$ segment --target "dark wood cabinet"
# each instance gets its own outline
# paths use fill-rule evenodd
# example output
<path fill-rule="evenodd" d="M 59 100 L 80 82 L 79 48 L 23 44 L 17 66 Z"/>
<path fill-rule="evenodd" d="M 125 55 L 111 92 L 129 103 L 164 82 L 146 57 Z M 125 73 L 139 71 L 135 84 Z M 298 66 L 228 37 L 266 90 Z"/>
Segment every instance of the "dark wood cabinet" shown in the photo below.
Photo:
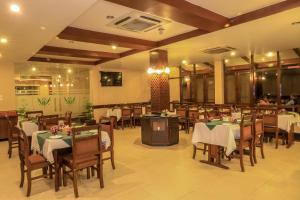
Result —
<path fill-rule="evenodd" d="M 142 143 L 145 144 L 155 146 L 166 146 L 171 145 L 178 144 L 179 140 L 179 132 L 178 117 L 170 116 L 165 116 L 167 117 L 156 115 L 152 115 L 150 116 L 143 116 L 141 120 L 141 131 Z"/>
<path fill-rule="evenodd" d="M 0 139 L 7 139 L 8 137 L 9 126 L 7 120 L 5 116 L 7 115 L 15 124 L 18 119 L 17 120 L 17 115 L 16 111 L 0 111 Z"/>

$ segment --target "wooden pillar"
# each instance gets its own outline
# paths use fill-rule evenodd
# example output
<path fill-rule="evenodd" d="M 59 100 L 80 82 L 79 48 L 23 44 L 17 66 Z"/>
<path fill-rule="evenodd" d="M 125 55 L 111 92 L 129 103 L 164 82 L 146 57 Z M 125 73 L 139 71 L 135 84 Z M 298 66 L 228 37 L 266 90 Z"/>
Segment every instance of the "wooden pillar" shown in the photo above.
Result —
<path fill-rule="evenodd" d="M 159 73 L 154 73 L 150 75 L 151 77 L 151 110 L 155 112 L 160 112 L 165 109 L 169 109 L 169 105 L 170 97 L 168 74 L 163 73 L 157 74 Z M 163 68 L 168 66 L 168 56 L 167 51 L 163 50 L 155 50 L 150 52 L 150 66 L 154 69 L 163 69 Z"/>
<path fill-rule="evenodd" d="M 182 67 L 180 64 L 179 69 L 179 81 L 180 95 L 180 103 L 184 102 L 183 101 L 183 92 L 182 85 L 183 81 L 182 72 Z"/>
<path fill-rule="evenodd" d="M 281 68 L 281 60 L 279 51 L 277 51 L 277 62 L 276 71 L 277 79 L 276 86 L 277 100 L 277 104 L 280 105 L 281 105 L 281 93 L 282 95 L 281 86 L 282 71 Z"/>
<path fill-rule="evenodd" d="M 255 55 L 251 54 L 250 63 L 250 104 L 253 106 L 256 102 L 256 68 L 254 60 L 254 56 Z"/>
<path fill-rule="evenodd" d="M 215 104 L 224 104 L 224 69 L 223 60 L 215 60 L 214 63 L 214 75 L 215 81 L 214 79 L 215 89 Z"/>

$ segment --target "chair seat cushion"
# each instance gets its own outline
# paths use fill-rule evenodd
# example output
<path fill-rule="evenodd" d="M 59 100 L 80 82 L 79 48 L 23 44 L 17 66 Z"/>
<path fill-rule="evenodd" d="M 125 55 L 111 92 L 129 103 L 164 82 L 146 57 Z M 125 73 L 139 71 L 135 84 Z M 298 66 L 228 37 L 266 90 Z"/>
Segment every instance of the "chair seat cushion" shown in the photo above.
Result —
<path fill-rule="evenodd" d="M 46 160 L 43 156 L 36 154 L 32 154 L 34 155 L 30 155 L 28 158 L 28 159 L 31 164 L 37 164 L 41 163 L 46 162 Z"/>

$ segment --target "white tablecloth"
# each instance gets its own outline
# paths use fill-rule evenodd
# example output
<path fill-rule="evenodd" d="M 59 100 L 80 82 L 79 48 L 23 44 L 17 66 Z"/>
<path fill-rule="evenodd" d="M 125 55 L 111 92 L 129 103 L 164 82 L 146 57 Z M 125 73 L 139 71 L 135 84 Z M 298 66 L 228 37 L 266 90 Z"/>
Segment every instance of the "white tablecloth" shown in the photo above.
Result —
<path fill-rule="evenodd" d="M 53 154 L 53 150 L 57 149 L 61 149 L 65 148 L 70 147 L 66 142 L 61 139 L 46 139 L 43 146 L 43 150 L 42 148 L 41 150 L 38 142 L 37 135 L 43 131 L 37 131 L 32 133 L 32 136 L 31 149 L 36 152 L 40 153 L 51 163 L 55 162 L 54 161 Z M 105 148 L 107 149 L 111 144 L 111 141 L 109 136 L 107 132 L 103 131 L 101 131 L 101 136 L 102 142 L 106 143 L 105 144 Z"/>
<path fill-rule="evenodd" d="M 112 116 L 116 116 L 117 117 L 117 121 L 119 121 L 121 117 L 121 109 L 119 108 L 115 108 L 113 109 L 107 109 L 106 117 L 107 116 L 108 117 Z"/>
<path fill-rule="evenodd" d="M 300 119 L 299 114 L 295 113 L 294 115 L 290 114 L 278 114 L 278 128 L 279 128 L 288 132 L 290 131 L 292 124 L 300 122 Z"/>
<path fill-rule="evenodd" d="M 32 136 L 32 133 L 38 131 L 38 125 L 36 123 L 29 121 L 24 122 L 22 124 L 22 128 L 26 135 L 28 136 Z"/>
<path fill-rule="evenodd" d="M 237 124 L 230 124 L 217 125 L 211 130 L 207 127 L 205 123 L 201 122 L 195 124 L 195 127 L 192 138 L 192 143 L 196 145 L 196 144 L 200 142 L 202 143 L 218 145 L 226 148 L 226 155 L 230 155 L 236 148 L 236 144 L 235 139 L 238 139 L 240 136 L 240 126 Z"/>

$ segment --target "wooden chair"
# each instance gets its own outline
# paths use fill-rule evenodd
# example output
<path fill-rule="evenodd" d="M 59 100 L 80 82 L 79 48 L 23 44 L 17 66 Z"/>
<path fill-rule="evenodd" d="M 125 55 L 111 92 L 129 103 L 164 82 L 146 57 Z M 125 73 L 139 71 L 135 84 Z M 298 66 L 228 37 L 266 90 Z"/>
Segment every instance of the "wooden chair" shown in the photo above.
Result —
<path fill-rule="evenodd" d="M 101 137 L 99 126 L 87 126 L 85 127 L 76 129 L 72 129 L 73 131 L 92 130 L 96 127 L 98 130 L 98 134 L 86 137 L 76 137 L 75 132 L 72 132 L 72 154 L 67 155 L 63 157 L 63 162 L 62 160 L 63 168 L 63 185 L 66 186 L 67 184 L 66 178 L 67 174 L 72 180 L 74 189 L 74 194 L 76 198 L 79 196 L 78 191 L 77 181 L 78 177 L 78 171 L 85 169 L 94 168 L 95 165 L 97 172 L 97 176 L 100 182 L 100 187 L 102 188 L 104 187 L 103 174 L 103 167 L 101 149 L 102 148 Z M 66 169 L 67 166 L 70 170 L 68 172 Z"/>
<path fill-rule="evenodd" d="M 42 116 L 43 115 L 43 111 L 41 110 L 37 111 L 29 111 L 25 112 L 25 118 L 37 118 L 38 116 Z"/>
<path fill-rule="evenodd" d="M 136 121 L 140 121 L 142 114 L 142 107 L 138 106 L 140 107 L 134 107 L 133 110 L 133 117 L 132 115 L 133 121 L 133 125 L 135 128 L 136 124 Z"/>
<path fill-rule="evenodd" d="M 188 133 L 187 117 L 187 109 L 184 107 L 178 107 L 176 111 L 176 113 L 178 117 L 179 123 L 181 126 L 181 130 L 185 130 L 186 133 Z"/>
<path fill-rule="evenodd" d="M 28 139 L 24 131 L 20 130 L 19 131 L 20 133 L 18 138 L 19 146 L 19 154 L 20 162 L 21 178 L 20 187 L 23 187 L 25 172 L 27 176 L 28 185 L 27 183 L 27 197 L 30 196 L 31 190 L 31 184 L 32 180 L 36 180 L 35 179 L 48 177 L 47 173 L 44 172 L 47 171 L 47 167 L 50 166 L 50 177 L 52 177 L 52 169 L 51 167 L 44 157 L 38 154 L 34 154 L 30 155 L 30 152 Z M 32 177 L 32 171 L 37 170 L 39 169 L 43 169 L 43 174 L 35 177 Z"/>
<path fill-rule="evenodd" d="M 220 107 L 219 110 L 219 114 L 222 116 L 231 116 L 231 107 L 226 106 L 224 107 Z"/>
<path fill-rule="evenodd" d="M 265 158 L 264 153 L 264 124 L 262 119 L 258 119 L 260 120 L 256 120 L 254 124 L 254 137 L 253 144 L 254 142 L 253 149 L 253 154 L 254 162 L 257 163 L 256 152 L 256 147 L 259 147 L 261 152 L 261 156 L 263 159 Z"/>
<path fill-rule="evenodd" d="M 59 117 L 58 115 L 43 115 L 40 120 L 41 120 L 42 125 L 42 129 L 45 130 L 49 130 L 52 126 L 57 125 L 58 125 Z"/>
<path fill-rule="evenodd" d="M 124 128 L 124 122 L 129 122 L 130 127 L 132 128 L 132 119 L 131 112 L 132 114 L 132 109 L 128 107 L 123 107 L 121 110 L 121 125 L 123 130 Z"/>
<path fill-rule="evenodd" d="M 145 109 L 146 110 L 146 114 L 151 114 L 151 105 L 147 105 Z"/>
<path fill-rule="evenodd" d="M 199 113 L 198 109 L 189 109 L 188 111 L 187 126 L 187 133 L 189 133 L 190 126 L 192 125 L 194 131 L 194 127 L 195 123 L 199 120 Z"/>
<path fill-rule="evenodd" d="M 10 159 L 12 155 L 12 149 L 17 148 L 18 148 L 18 143 L 19 129 L 15 126 L 17 126 L 17 120 L 15 120 L 13 121 L 10 117 L 6 116 L 5 116 L 8 123 L 8 154 Z"/>
<path fill-rule="evenodd" d="M 67 125 L 71 126 L 71 123 L 72 111 L 67 111 L 65 114 L 64 120 L 64 124 Z"/>
<path fill-rule="evenodd" d="M 114 154 L 114 137 L 113 128 L 112 121 L 110 125 L 105 124 L 101 124 L 100 126 L 100 130 L 103 131 L 107 132 L 109 136 L 111 141 L 111 144 L 106 150 L 105 147 L 102 143 L 101 153 L 109 152 L 110 154 L 110 156 L 108 157 L 102 158 L 103 161 L 108 160 L 112 161 L 111 162 L 112 168 L 115 169 Z"/>
<path fill-rule="evenodd" d="M 244 115 L 243 114 L 242 119 L 240 126 L 240 138 L 236 140 L 237 145 L 237 149 L 238 155 L 235 156 L 238 157 L 240 161 L 240 163 L 241 171 L 244 172 L 245 171 L 244 164 L 244 160 L 243 160 L 245 153 L 244 155 L 244 151 L 248 148 L 249 148 L 249 154 L 251 166 L 254 166 L 253 157 L 253 116 L 251 115 Z"/>
<path fill-rule="evenodd" d="M 279 136 L 278 119 L 278 112 L 276 111 L 275 113 L 269 114 L 265 114 L 263 115 L 264 133 L 273 136 L 275 135 L 275 146 L 276 150 L 278 148 Z M 284 141 L 284 135 L 283 132 L 281 137 Z"/>

